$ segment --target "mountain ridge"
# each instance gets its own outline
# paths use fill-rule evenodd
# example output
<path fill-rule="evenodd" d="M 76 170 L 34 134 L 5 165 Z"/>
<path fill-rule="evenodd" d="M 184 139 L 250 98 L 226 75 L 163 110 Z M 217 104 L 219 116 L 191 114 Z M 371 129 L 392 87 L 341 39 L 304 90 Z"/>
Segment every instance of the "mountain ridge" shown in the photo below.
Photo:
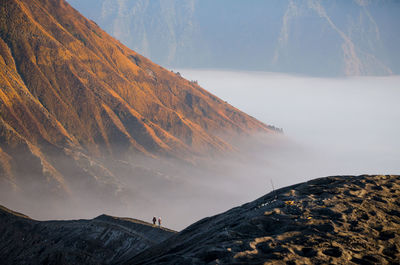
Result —
<path fill-rule="evenodd" d="M 0 227 L 4 232 L 0 233 L 0 256 L 3 260 L 16 263 L 42 264 L 45 260 L 53 263 L 96 264 L 262 264 L 268 263 L 285 264 L 314 264 L 318 263 L 341 264 L 395 264 L 400 256 L 399 233 L 400 219 L 399 204 L 400 188 L 400 175 L 361 175 L 359 176 L 333 176 L 314 179 L 275 190 L 255 200 L 216 215 L 204 218 L 177 233 L 139 220 L 102 215 L 90 220 L 60 221 L 45 221 L 39 222 L 0 206 Z"/>
<path fill-rule="evenodd" d="M 267 263 L 290 264 L 395 264 L 400 256 L 400 230 L 399 193 L 400 177 L 395 175 L 363 175 L 359 176 L 334 176 L 315 179 L 276 190 L 260 198 L 211 217 L 204 218 L 163 242 L 140 253 L 124 263 L 131 264 L 263 264 Z"/>
<path fill-rule="evenodd" d="M 0 256 L 3 263 L 34 264 L 41 264 L 45 263 L 58 264 L 105 264 L 115 259 L 122 258 L 127 254 L 131 255 L 160 242 L 173 235 L 175 231 L 153 225 L 139 220 L 102 215 L 90 220 L 52 221 L 36 221 L 26 216 L 12 211 L 0 205 L 0 213 L 1 247 Z"/>

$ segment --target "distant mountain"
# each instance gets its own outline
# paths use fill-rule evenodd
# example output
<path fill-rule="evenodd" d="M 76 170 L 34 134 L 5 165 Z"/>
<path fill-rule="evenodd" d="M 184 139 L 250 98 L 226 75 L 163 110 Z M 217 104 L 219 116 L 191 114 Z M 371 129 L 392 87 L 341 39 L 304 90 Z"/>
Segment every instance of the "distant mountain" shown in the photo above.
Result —
<path fill-rule="evenodd" d="M 280 189 L 254 201 L 232 209 L 224 213 L 198 221 L 178 234 L 134 257 L 124 264 L 275 264 L 396 264 L 400 259 L 400 208 L 400 176 L 342 176 L 317 179 Z"/>
<path fill-rule="evenodd" d="M 196 159 L 231 152 L 237 149 L 237 137 L 274 132 L 274 128 L 266 125 L 240 111 L 201 88 L 196 83 L 185 80 L 179 74 L 166 70 L 128 48 L 108 35 L 93 22 L 84 17 L 63 0 L 7 0 L 0 2 L 0 186 L 0 199 L 15 202 L 9 194 L 16 192 L 27 197 L 26 202 L 35 202 L 38 198 L 45 205 L 57 201 L 64 203 L 66 198 L 74 197 L 79 205 L 92 205 L 88 198 L 89 191 L 93 191 L 106 202 L 111 203 L 107 196 L 115 197 L 125 187 L 121 182 L 121 176 L 132 178 L 159 174 L 160 158 L 175 159 L 195 164 Z M 141 158 L 151 159 L 156 165 L 149 170 L 139 166 Z M 38 211 L 51 211 L 37 203 Z M 134 167 L 129 164 L 130 158 L 134 161 Z"/>
<path fill-rule="evenodd" d="M 55 221 L 40 222 L 0 206 L 0 254 L 1 264 L 108 264 L 119 259 L 126 259 L 172 236 L 176 232 L 163 228 L 159 228 L 142 221 L 126 218 L 120 218 L 103 215 L 91 220 Z"/>
<path fill-rule="evenodd" d="M 400 35 L 397 30 L 400 23 L 400 2 L 396 0 L 336 0 L 332 1 L 304 0 L 239 1 L 223 0 L 218 1 L 210 0 L 117 0 L 67 0 L 81 12 L 95 21 L 108 32 L 135 50 L 164 66 L 176 68 L 221 68 L 286 72 L 316 75 L 384 75 L 400 73 Z"/>

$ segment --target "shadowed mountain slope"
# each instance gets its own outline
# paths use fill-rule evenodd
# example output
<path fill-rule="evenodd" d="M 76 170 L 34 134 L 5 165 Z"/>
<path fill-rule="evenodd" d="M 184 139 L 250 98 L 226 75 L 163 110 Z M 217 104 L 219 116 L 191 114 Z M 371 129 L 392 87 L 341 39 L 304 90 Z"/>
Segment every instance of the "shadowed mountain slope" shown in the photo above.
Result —
<path fill-rule="evenodd" d="M 130 259 L 130 264 L 262 264 L 266 263 L 281 264 L 396 264 L 400 258 L 400 176 L 365 176 L 344 176 L 321 178 L 280 189 L 252 202 L 212 217 L 201 220 L 160 244 Z"/>
<path fill-rule="evenodd" d="M 160 67 L 126 47 L 108 35 L 95 24 L 82 16 L 63 0 L 0 0 L 0 182 L 5 191 L 20 191 L 25 194 L 54 195 L 60 202 L 78 190 L 84 192 L 89 189 L 113 196 L 121 187 L 117 174 L 120 160 L 135 155 L 155 159 L 165 157 L 192 162 L 197 158 L 234 151 L 236 138 L 257 133 L 270 133 L 274 129 L 243 113 L 204 90 L 196 84 Z"/>
<path fill-rule="evenodd" d="M 103 215 L 91 220 L 59 221 L 51 221 L 41 222 L 33 220 L 28 217 L 0 206 L 0 256 L 2 264 L 105 264 L 117 259 L 124 259 L 126 254 L 138 253 L 151 246 L 161 242 L 176 232 L 167 229 L 155 227 L 150 224 L 137 220 L 126 218 L 120 218 Z"/>

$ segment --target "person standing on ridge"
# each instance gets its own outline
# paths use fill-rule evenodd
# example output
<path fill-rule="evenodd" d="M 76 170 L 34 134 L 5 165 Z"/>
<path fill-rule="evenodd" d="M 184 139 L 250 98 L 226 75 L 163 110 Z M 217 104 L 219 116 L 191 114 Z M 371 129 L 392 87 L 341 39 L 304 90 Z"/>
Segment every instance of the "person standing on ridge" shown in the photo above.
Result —
<path fill-rule="evenodd" d="M 157 225 L 156 224 L 157 219 L 154 215 L 152 220 L 153 224 L 153 225 Z"/>
<path fill-rule="evenodd" d="M 160 216 L 158 219 L 158 224 L 161 228 L 161 221 L 162 221 Z"/>

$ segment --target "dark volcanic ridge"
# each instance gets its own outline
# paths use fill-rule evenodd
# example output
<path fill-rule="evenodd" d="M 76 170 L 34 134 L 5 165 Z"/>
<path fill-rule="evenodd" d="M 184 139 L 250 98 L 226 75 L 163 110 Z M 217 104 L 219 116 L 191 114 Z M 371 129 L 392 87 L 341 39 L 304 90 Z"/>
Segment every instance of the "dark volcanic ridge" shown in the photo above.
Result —
<path fill-rule="evenodd" d="M 127 259 L 149 247 L 157 244 L 171 236 L 176 232 L 135 219 L 114 217 L 106 215 L 102 215 L 94 219 L 90 220 L 56 221 L 38 221 L 30 219 L 29 217 L 0 206 L 0 264 L 108 264 L 120 260 Z"/>
<path fill-rule="evenodd" d="M 400 176 L 362 176 L 340 176 L 321 178 L 280 189 L 256 200 L 218 215 L 199 221 L 157 246 L 149 249 L 130 260 L 129 264 L 261 264 L 265 263 L 282 264 L 398 264 L 400 257 L 399 251 L 400 247 Z"/>
<path fill-rule="evenodd" d="M 280 264 L 397 264 L 400 259 L 400 176 L 389 175 L 340 176 L 321 178 L 280 189 L 251 202 L 218 215 L 201 220 L 177 234 L 172 231 L 155 227 L 147 223 L 132 219 L 101 216 L 91 220 L 38 222 L 20 214 L 1 208 L 0 213 L 0 260 L 10 264 L 41 264 L 45 263 L 70 264 L 263 264 L 267 263 Z"/>

